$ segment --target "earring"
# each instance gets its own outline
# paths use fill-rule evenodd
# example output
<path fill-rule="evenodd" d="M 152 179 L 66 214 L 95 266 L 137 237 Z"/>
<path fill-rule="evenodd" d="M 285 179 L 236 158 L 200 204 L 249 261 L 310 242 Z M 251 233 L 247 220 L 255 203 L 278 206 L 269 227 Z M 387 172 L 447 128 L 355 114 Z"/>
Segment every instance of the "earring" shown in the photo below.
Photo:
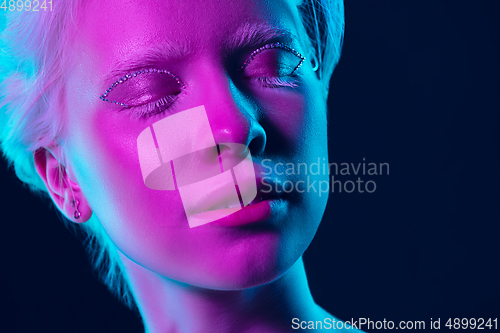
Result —
<path fill-rule="evenodd" d="M 77 219 L 79 219 L 81 215 L 81 214 L 78 209 L 79 201 L 76 199 L 74 199 L 71 204 L 73 208 L 75 208 L 74 214 L 74 218 Z"/>

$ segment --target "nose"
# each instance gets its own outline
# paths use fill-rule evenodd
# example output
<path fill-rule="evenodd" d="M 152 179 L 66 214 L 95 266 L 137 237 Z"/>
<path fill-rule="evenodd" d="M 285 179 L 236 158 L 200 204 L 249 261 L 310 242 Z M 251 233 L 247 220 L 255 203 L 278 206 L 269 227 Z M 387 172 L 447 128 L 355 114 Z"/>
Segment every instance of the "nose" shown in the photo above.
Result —
<path fill-rule="evenodd" d="M 263 153 L 267 140 L 266 133 L 258 121 L 258 112 L 257 107 L 254 102 L 234 85 L 231 78 L 222 70 L 215 67 L 212 69 L 205 69 L 205 74 L 197 85 L 201 104 L 205 105 L 206 111 L 215 142 L 219 147 L 220 155 L 229 154 L 234 150 L 229 149 L 222 144 L 227 143 L 235 143 L 247 146 L 252 156 L 257 156 Z"/>

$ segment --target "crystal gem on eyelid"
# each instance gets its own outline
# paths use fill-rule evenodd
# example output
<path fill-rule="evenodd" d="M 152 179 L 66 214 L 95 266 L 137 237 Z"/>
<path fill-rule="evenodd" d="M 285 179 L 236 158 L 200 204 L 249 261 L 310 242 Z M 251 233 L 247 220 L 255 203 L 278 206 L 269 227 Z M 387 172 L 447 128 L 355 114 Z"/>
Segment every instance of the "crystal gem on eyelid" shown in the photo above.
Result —
<path fill-rule="evenodd" d="M 186 84 L 182 83 L 178 77 L 167 70 L 159 70 L 155 68 L 153 69 L 138 71 L 132 74 L 128 74 L 112 84 L 110 88 L 106 90 L 104 94 L 99 97 L 101 100 L 123 106 L 129 108 L 127 107 L 130 107 L 123 103 L 120 103 L 116 101 L 111 101 L 105 98 L 112 90 L 115 87 L 120 83 L 122 83 L 128 79 L 128 78 L 135 77 L 140 74 L 149 73 L 164 73 L 168 74 L 173 78 L 177 81 L 176 82 L 184 88 Z"/>
<path fill-rule="evenodd" d="M 304 57 L 294 49 L 287 46 L 279 42 L 275 42 L 277 43 L 268 44 L 258 49 L 251 53 L 249 59 L 248 58 L 240 68 L 240 71 L 245 69 L 247 67 L 251 60 L 254 60 L 255 55 L 256 55 L 266 49 L 282 48 L 292 53 L 301 59 L 301 60 L 295 69 L 299 68 L 301 66 L 305 59 L 305 57 Z"/>

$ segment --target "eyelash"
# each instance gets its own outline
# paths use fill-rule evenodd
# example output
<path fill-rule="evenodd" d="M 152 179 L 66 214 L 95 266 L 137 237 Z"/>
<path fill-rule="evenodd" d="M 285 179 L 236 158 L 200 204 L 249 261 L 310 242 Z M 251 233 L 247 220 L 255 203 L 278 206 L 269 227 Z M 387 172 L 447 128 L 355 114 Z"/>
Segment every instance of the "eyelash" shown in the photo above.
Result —
<path fill-rule="evenodd" d="M 152 116 L 161 113 L 170 107 L 174 103 L 178 96 L 178 94 L 173 95 L 168 95 L 159 99 L 159 100 L 142 105 L 133 107 L 127 107 L 131 110 L 134 110 L 131 115 L 137 118 Z M 135 111 L 136 109 L 139 111 Z"/>
<path fill-rule="evenodd" d="M 295 77 L 295 73 L 298 68 L 302 65 L 306 58 L 292 48 L 279 42 L 268 44 L 252 52 L 248 58 L 240 68 L 239 71 L 241 72 L 254 60 L 255 56 L 265 50 L 278 48 L 283 49 L 290 52 L 299 58 L 300 60 L 299 64 L 293 69 L 289 77 Z M 286 81 L 279 77 L 258 77 L 254 78 L 249 79 L 255 81 L 267 88 L 278 88 L 287 87 L 294 88 L 298 87 L 299 81 L 295 80 Z"/>
<path fill-rule="evenodd" d="M 287 87 L 294 88 L 298 87 L 298 82 L 297 80 L 285 81 L 281 79 L 283 78 L 277 77 L 257 77 L 259 78 L 255 78 L 261 85 L 267 88 L 274 88 Z"/>

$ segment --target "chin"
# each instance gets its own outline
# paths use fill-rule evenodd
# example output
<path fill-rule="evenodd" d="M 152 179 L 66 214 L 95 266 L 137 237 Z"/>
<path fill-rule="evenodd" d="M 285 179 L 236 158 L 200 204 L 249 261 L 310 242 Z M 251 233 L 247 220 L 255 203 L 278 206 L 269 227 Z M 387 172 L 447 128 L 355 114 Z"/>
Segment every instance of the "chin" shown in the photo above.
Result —
<path fill-rule="evenodd" d="M 281 271 L 280 271 L 271 267 L 269 269 L 251 270 L 251 269 L 238 272 L 240 274 L 234 274 L 234 272 L 222 278 L 218 277 L 213 279 L 209 284 L 201 286 L 208 289 L 221 290 L 239 290 L 252 288 L 270 283 L 278 279 L 287 270 Z"/>
<path fill-rule="evenodd" d="M 220 261 L 218 265 L 208 272 L 199 274 L 204 283 L 199 284 L 200 287 L 219 290 L 238 290 L 251 288 L 270 283 L 278 279 L 297 261 L 299 257 L 293 258 L 288 255 L 279 255 L 280 253 L 269 251 L 267 252 L 261 248 L 261 251 L 254 249 L 251 253 L 247 252 L 244 256 L 234 256 Z"/>

